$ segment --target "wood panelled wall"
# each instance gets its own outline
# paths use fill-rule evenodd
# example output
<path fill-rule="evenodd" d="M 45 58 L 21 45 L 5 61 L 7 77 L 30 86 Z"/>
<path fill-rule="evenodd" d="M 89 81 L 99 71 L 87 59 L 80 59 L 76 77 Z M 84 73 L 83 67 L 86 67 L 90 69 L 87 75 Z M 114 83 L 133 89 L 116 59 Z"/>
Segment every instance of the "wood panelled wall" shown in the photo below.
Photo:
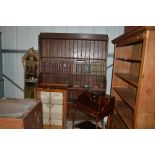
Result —
<path fill-rule="evenodd" d="M 38 50 L 38 35 L 42 32 L 48 32 L 67 33 L 79 33 L 100 34 L 108 34 L 109 38 L 108 52 L 109 54 L 113 54 L 113 48 L 114 48 L 111 42 L 111 40 L 124 33 L 124 27 L 122 26 L 1 26 L 0 28 L 0 32 L 2 32 L 2 49 L 18 50 L 26 50 L 29 48 L 33 47 Z M 18 84 L 20 87 L 24 88 L 24 73 L 22 63 L 22 57 L 25 53 L 3 53 L 2 57 L 3 59 L 3 73 L 8 76 L 11 80 Z M 23 92 L 7 80 L 5 78 L 4 85 L 5 93 L 5 97 L 9 97 L 22 98 L 24 97 Z M 110 93 L 112 68 L 111 66 L 107 71 L 107 89 L 106 91 L 108 95 Z M 107 66 L 109 66 L 113 63 L 113 59 L 112 57 L 108 57 Z"/>

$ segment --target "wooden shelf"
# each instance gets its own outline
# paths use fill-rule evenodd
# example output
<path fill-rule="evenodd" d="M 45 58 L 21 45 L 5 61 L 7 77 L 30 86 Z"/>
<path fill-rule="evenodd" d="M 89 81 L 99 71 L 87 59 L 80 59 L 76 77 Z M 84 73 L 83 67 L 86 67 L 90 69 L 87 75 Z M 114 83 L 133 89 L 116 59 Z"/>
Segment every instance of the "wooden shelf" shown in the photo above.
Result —
<path fill-rule="evenodd" d="M 25 74 L 30 75 L 37 75 L 37 73 L 35 73 L 25 72 Z"/>
<path fill-rule="evenodd" d="M 136 93 L 136 92 L 130 88 L 116 87 L 114 87 L 114 89 L 117 93 L 123 100 L 123 102 L 124 100 L 133 111 L 135 107 Z"/>
<path fill-rule="evenodd" d="M 64 73 L 57 73 L 47 72 L 43 72 L 39 74 L 50 74 L 52 76 L 60 76 L 58 75 L 63 76 L 103 76 L 101 77 L 106 76 L 104 74 L 100 75 L 102 74 L 96 74 L 98 73 L 94 74 L 74 74 L 68 73 L 70 74 Z"/>
<path fill-rule="evenodd" d="M 135 87 L 139 86 L 138 85 L 138 77 L 136 76 L 130 75 L 132 74 L 124 73 L 116 73 L 114 74 L 123 80 L 127 82 Z"/>
<path fill-rule="evenodd" d="M 32 79 L 34 80 L 30 79 L 25 79 L 25 82 L 32 83 L 37 83 L 37 79 Z"/>
<path fill-rule="evenodd" d="M 128 108 L 126 104 L 122 102 L 116 102 L 115 105 L 115 109 L 119 115 L 122 121 L 123 121 L 127 128 L 132 129 L 134 126 L 134 122 L 133 124 L 134 117 L 133 119 L 134 115 L 133 111 L 129 108 Z"/>
<path fill-rule="evenodd" d="M 126 129 L 126 127 L 122 121 L 121 121 L 119 116 L 116 114 L 115 113 L 112 117 L 112 119 L 114 126 L 118 129 Z"/>
<path fill-rule="evenodd" d="M 106 61 L 106 59 L 102 58 L 91 58 L 87 57 L 89 58 L 85 57 L 87 58 L 73 57 L 48 57 L 44 56 L 46 57 L 41 56 L 40 59 L 71 59 L 79 61 L 79 60 L 83 61 L 90 60 L 97 60 Z"/>
<path fill-rule="evenodd" d="M 140 63 L 141 61 L 141 59 L 137 59 L 127 58 L 116 58 L 116 60 L 127 61 L 127 62 Z"/>
<path fill-rule="evenodd" d="M 95 89 L 91 88 L 89 89 L 83 88 L 79 87 L 81 88 L 71 87 L 69 87 L 68 90 L 78 90 L 85 91 L 83 90 L 96 91 L 103 91 L 104 93 L 105 89 L 103 88 L 95 88 L 97 89 L 93 88 Z"/>

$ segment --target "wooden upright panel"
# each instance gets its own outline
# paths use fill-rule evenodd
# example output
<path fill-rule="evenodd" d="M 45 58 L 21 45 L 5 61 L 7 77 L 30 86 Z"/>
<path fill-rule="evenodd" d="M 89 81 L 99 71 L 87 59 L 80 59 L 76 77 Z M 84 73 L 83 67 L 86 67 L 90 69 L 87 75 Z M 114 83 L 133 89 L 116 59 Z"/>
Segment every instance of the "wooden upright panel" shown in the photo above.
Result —
<path fill-rule="evenodd" d="M 155 128 L 155 73 L 154 69 L 155 65 L 155 31 L 147 31 L 146 35 L 146 39 L 144 42 L 143 54 L 142 56 L 143 62 L 141 70 L 140 83 L 137 99 L 137 103 L 139 103 L 137 106 L 137 111 L 135 119 L 135 127 L 142 128 Z"/>

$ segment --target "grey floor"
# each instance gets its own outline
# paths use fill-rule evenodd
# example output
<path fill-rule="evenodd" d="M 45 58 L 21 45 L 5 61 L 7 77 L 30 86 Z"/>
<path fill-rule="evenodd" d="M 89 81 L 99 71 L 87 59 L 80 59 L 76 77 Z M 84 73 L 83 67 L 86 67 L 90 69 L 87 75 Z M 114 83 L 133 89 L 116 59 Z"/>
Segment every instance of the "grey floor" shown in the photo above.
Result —
<path fill-rule="evenodd" d="M 67 129 L 72 129 L 72 121 L 67 121 Z M 107 118 L 105 118 L 104 121 L 104 129 L 107 123 Z M 75 121 L 75 124 L 77 124 L 85 120 L 78 120 L 80 121 Z M 90 121 L 94 124 L 95 124 L 95 121 Z M 99 127 L 101 127 L 101 123 L 99 123 Z M 77 129 L 79 128 L 74 128 Z"/>

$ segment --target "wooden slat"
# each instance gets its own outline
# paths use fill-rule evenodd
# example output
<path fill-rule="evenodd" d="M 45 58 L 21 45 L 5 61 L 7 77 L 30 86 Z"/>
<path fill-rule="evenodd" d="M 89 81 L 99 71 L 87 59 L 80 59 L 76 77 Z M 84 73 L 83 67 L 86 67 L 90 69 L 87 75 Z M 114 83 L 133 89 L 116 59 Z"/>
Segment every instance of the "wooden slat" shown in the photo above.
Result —
<path fill-rule="evenodd" d="M 114 89 L 117 93 L 128 105 L 128 106 L 134 110 L 135 107 L 136 93 L 133 89 L 129 88 L 115 87 Z"/>
<path fill-rule="evenodd" d="M 134 121 L 133 117 L 134 117 L 133 111 L 129 108 L 128 107 L 124 102 L 116 102 L 115 107 L 115 109 L 126 126 L 127 128 L 132 129 L 134 126 L 133 119 Z"/>
<path fill-rule="evenodd" d="M 138 83 L 138 77 L 132 75 L 127 73 L 115 73 L 115 75 L 116 75 L 122 79 L 123 80 L 136 87 L 137 87 Z"/>
<path fill-rule="evenodd" d="M 60 56 L 55 57 L 49 57 L 45 56 L 45 57 L 40 56 L 40 59 L 49 59 L 50 58 L 50 59 L 54 58 L 58 58 L 66 60 L 64 59 L 69 59 L 73 60 L 71 59 L 79 61 L 90 60 L 101 60 L 105 61 L 106 59 L 100 57 L 98 58 L 84 58 L 70 57 L 58 57 Z"/>

